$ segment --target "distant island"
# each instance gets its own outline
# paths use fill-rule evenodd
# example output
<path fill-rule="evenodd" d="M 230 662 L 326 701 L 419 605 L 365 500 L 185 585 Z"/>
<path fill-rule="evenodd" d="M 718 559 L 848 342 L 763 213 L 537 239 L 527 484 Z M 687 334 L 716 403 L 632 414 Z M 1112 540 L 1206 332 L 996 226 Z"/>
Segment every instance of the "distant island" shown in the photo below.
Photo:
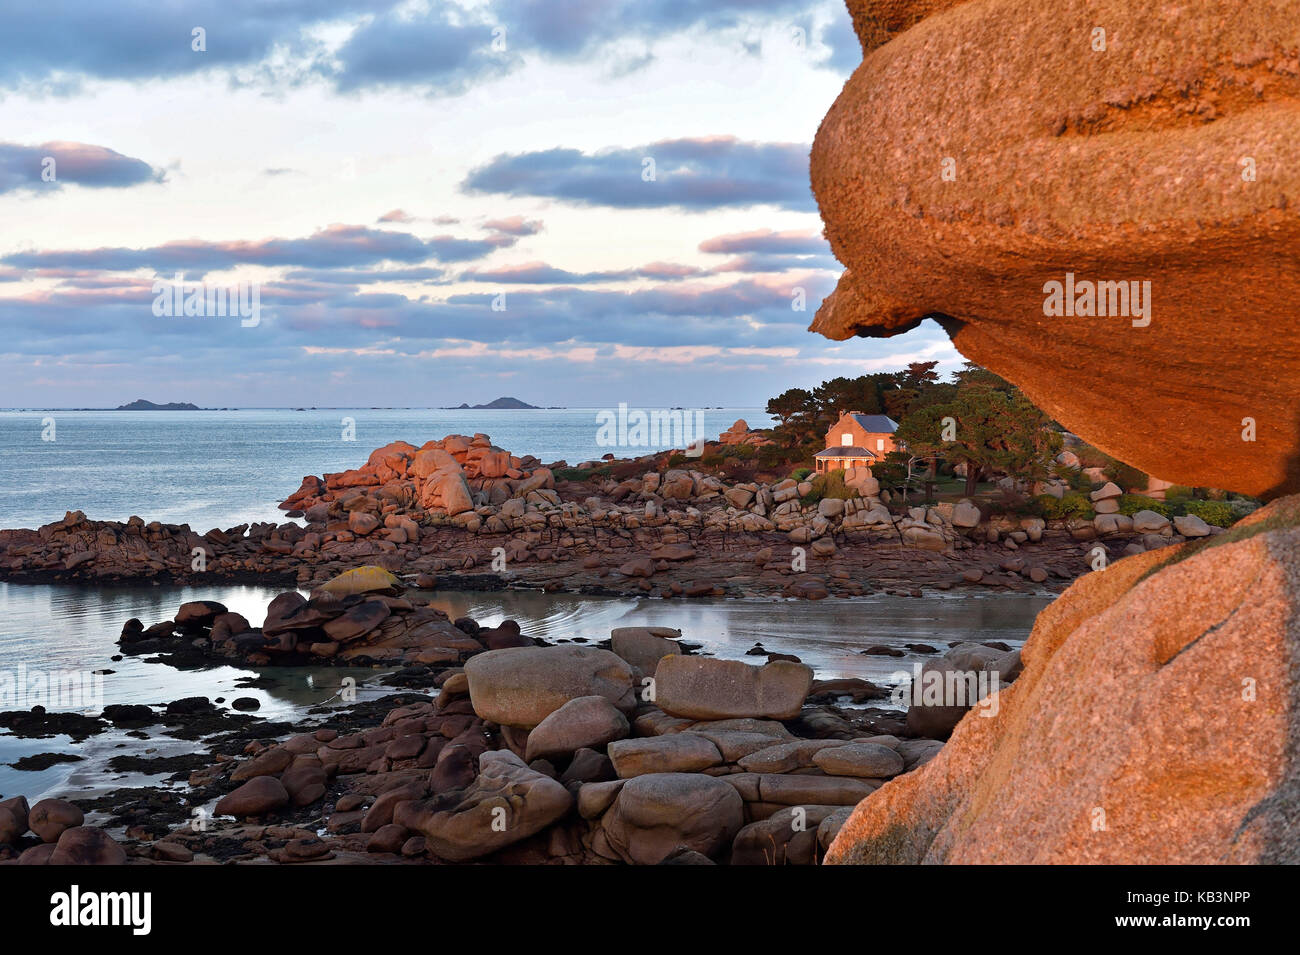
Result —
<path fill-rule="evenodd" d="M 521 410 L 541 410 L 537 407 L 512 397 L 500 397 L 486 404 L 471 405 L 463 403 L 452 410 L 477 410 L 498 409 Z"/>
<path fill-rule="evenodd" d="M 201 410 L 198 406 L 187 402 L 175 402 L 163 404 L 159 404 L 143 399 L 139 399 L 123 405 L 114 410 L 123 411 L 178 411 Z"/>

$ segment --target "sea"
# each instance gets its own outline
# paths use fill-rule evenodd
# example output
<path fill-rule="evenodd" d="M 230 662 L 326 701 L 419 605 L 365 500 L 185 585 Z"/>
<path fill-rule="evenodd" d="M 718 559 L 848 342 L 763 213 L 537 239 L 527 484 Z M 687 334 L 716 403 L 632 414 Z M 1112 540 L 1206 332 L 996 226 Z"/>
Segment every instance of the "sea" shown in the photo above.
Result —
<path fill-rule="evenodd" d="M 372 450 L 402 439 L 416 445 L 452 434 L 488 433 L 495 445 L 520 456 L 532 454 L 546 464 L 563 461 L 572 466 L 610 453 L 624 459 L 687 444 L 676 433 L 660 433 L 658 442 L 617 445 L 620 428 L 607 426 L 618 409 L 467 410 L 461 409 L 254 409 L 183 411 L 0 411 L 0 528 L 33 528 L 62 518 L 67 510 L 82 510 L 90 519 L 124 521 L 134 515 L 171 524 L 186 523 L 199 533 L 247 522 L 285 519 L 275 505 L 297 489 L 303 477 L 363 466 Z M 683 412 L 683 424 L 712 440 L 742 418 L 753 428 L 771 427 L 772 419 L 759 408 L 715 408 Z M 625 438 L 637 440 L 637 430 L 622 428 Z"/>
<path fill-rule="evenodd" d="M 550 463 L 595 460 L 607 453 L 629 458 L 686 442 L 617 447 L 603 443 L 601 410 L 243 409 L 239 410 L 122 412 L 13 410 L 0 412 L 0 528 L 37 527 L 78 509 L 97 520 L 125 520 L 133 515 L 205 530 L 259 520 L 284 520 L 276 504 L 298 487 L 302 477 L 361 466 L 372 450 L 399 438 L 416 445 L 451 434 L 487 433 L 497 446 Z M 673 626 L 707 654 L 752 661 L 751 648 L 798 655 L 822 678 L 860 677 L 891 687 L 931 656 L 915 644 L 941 652 L 958 641 L 994 641 L 1019 647 L 1052 597 L 1047 594 L 933 593 L 917 599 L 883 594 L 812 602 L 769 598 L 678 600 L 578 596 L 524 591 L 421 593 L 452 617 L 471 616 L 487 626 L 514 618 L 525 633 L 552 641 L 606 639 L 614 626 Z M 162 703 L 188 696 L 205 696 L 229 706 L 235 697 L 252 696 L 269 719 L 299 719 L 313 706 L 335 705 L 342 676 L 356 676 L 361 699 L 387 694 L 376 670 L 270 666 L 254 670 L 222 665 L 182 671 L 144 657 L 119 657 L 116 640 L 125 621 L 136 616 L 147 625 L 169 618 L 185 600 L 216 599 L 258 624 L 279 588 L 251 585 L 173 585 L 145 580 L 128 586 L 0 583 L 0 711 L 49 704 L 48 709 L 98 712 L 105 703 Z M 167 785 L 161 776 L 113 768 L 115 754 L 181 755 L 193 745 L 164 736 L 155 726 L 142 735 L 114 730 L 78 744 L 65 737 L 22 739 L 0 729 L 0 795 L 94 794 L 119 785 Z M 742 418 L 753 428 L 770 426 L 770 418 L 758 408 L 705 409 L 702 433 L 712 438 Z M 77 676 L 82 696 L 71 703 L 41 699 L 42 686 Z M 51 752 L 73 755 L 77 760 L 32 769 L 18 760 Z M 862 652 L 874 646 L 892 647 L 900 657 Z"/>

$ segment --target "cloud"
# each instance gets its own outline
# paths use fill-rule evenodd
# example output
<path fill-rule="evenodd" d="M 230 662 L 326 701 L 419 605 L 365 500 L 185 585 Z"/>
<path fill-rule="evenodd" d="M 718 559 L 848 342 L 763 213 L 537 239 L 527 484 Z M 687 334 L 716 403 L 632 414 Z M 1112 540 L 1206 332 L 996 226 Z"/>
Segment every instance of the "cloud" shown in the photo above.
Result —
<path fill-rule="evenodd" d="M 516 56 L 494 44 L 493 30 L 497 25 L 488 8 L 473 14 L 450 3 L 435 4 L 424 16 L 404 10 L 386 12 L 358 26 L 321 71 L 332 78 L 340 92 L 380 86 L 418 85 L 435 92 L 462 93 L 475 78 L 503 76 L 519 62 Z"/>
<path fill-rule="evenodd" d="M 565 284 L 572 285 L 598 283 L 644 278 L 668 281 L 704 274 L 698 269 L 666 263 L 654 263 L 638 268 L 607 271 L 597 271 L 577 273 L 554 267 L 542 262 L 532 262 L 518 265 L 500 267 L 495 269 L 472 269 L 460 273 L 459 278 L 463 281 L 504 284 Z"/>
<path fill-rule="evenodd" d="M 752 39 L 756 30 L 825 22 L 820 32 L 803 27 L 831 52 L 821 64 L 846 73 L 858 64 L 861 55 L 840 0 L 810 4 L 805 0 L 487 0 L 477 3 L 438 2 L 417 6 L 402 0 L 193 0 L 183 4 L 160 4 L 151 0 L 49 0 L 43 3 L 9 4 L 0 36 L 0 88 L 39 84 L 56 95 L 73 92 L 84 78 L 136 81 L 221 71 L 273 85 L 321 77 L 343 92 L 403 85 L 441 94 L 460 94 L 476 82 L 504 76 L 532 60 L 567 62 L 604 55 L 618 71 L 629 72 L 653 61 L 653 43 L 683 35 L 708 35 L 757 55 L 760 45 Z M 206 30 L 204 51 L 192 49 L 195 29 Z"/>
<path fill-rule="evenodd" d="M 542 231 L 543 225 L 542 220 L 528 220 L 519 215 L 489 220 L 484 223 L 485 229 L 522 237 L 536 234 Z"/>
<path fill-rule="evenodd" d="M 330 269 L 309 269 L 291 270 L 284 275 L 286 280 L 299 280 L 330 285 L 362 285 L 389 282 L 441 282 L 445 280 L 446 274 L 443 270 L 429 267 L 376 270 Z"/>
<path fill-rule="evenodd" d="M 863 60 L 862 44 L 853 28 L 853 24 L 844 7 L 836 5 L 836 15 L 831 18 L 820 34 L 820 41 L 832 51 L 824 64 L 829 68 L 846 75 L 852 73 Z"/>
<path fill-rule="evenodd" d="M 736 257 L 714 268 L 715 273 L 739 272 L 768 273 L 813 269 L 842 271 L 842 267 L 832 255 L 829 244 L 819 233 L 806 230 L 773 231 L 769 228 L 745 232 L 722 235 L 700 242 L 699 251 L 716 254 L 740 253 Z"/>
<path fill-rule="evenodd" d="M 809 147 L 805 144 L 748 142 L 722 136 L 665 140 L 639 148 L 602 150 L 593 154 L 566 148 L 500 155 L 471 171 L 462 184 L 462 191 L 473 194 L 499 194 L 550 198 L 582 205 L 621 208 L 675 208 L 690 211 L 770 205 L 797 211 L 816 211 L 808 180 Z"/>
<path fill-rule="evenodd" d="M 7 4 L 0 36 L 0 85 L 10 87 L 72 75 L 128 80 L 193 74 L 216 67 L 248 66 L 263 62 L 279 47 L 305 47 L 304 26 L 364 14 L 371 5 L 364 0 L 295 0 L 270 4 L 257 0 L 191 0 L 185 4 L 159 3 L 154 0 L 46 0 L 40 3 Z M 192 50 L 192 31 L 199 27 L 206 31 L 206 52 Z"/>
<path fill-rule="evenodd" d="M 332 225 L 306 238 L 216 242 L 196 240 L 175 241 L 145 249 L 109 248 L 68 251 L 37 251 L 14 253 L 0 259 L 10 266 L 94 268 L 116 272 L 147 268 L 162 272 L 173 270 L 207 272 L 247 264 L 267 266 L 353 267 L 384 262 L 420 263 L 429 261 L 462 262 L 480 258 L 515 240 L 497 235 L 486 239 L 464 239 L 440 236 L 425 240 L 409 233 L 347 225 Z"/>
<path fill-rule="evenodd" d="M 700 242 L 699 251 L 713 253 L 744 253 L 751 252 L 802 255 L 829 254 L 830 247 L 826 240 L 814 231 L 796 230 L 777 232 L 767 228 L 754 231 L 722 235 Z"/>
<path fill-rule="evenodd" d="M 461 220 L 452 216 L 442 215 L 430 217 L 417 217 L 399 208 L 390 211 L 381 216 L 376 220 L 378 224 L 410 224 L 425 222 L 443 226 L 459 224 Z"/>
<path fill-rule="evenodd" d="M 164 181 L 165 174 L 142 160 L 126 156 L 105 147 L 75 142 L 49 142 L 34 147 L 0 142 L 0 194 L 22 190 L 34 192 L 57 189 L 69 183 L 89 188 L 123 188 L 147 183 Z"/>
<path fill-rule="evenodd" d="M 832 255 L 828 254 L 823 256 L 767 255 L 746 255 L 731 259 L 716 267 L 713 271 L 720 274 L 731 272 L 758 273 L 774 273 L 795 270 L 819 269 L 839 273 L 843 272 L 843 266 Z"/>

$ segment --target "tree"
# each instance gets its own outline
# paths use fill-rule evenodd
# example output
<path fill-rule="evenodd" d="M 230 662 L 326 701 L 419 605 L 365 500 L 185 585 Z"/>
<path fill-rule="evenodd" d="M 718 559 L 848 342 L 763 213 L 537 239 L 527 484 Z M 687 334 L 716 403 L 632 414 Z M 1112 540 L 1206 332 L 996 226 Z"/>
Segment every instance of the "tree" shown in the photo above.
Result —
<path fill-rule="evenodd" d="M 993 472 L 1001 472 L 1026 481 L 1043 478 L 1062 445 L 1061 435 L 1049 427 L 1050 420 L 1012 385 L 1010 392 L 1001 390 L 982 375 L 972 374 L 965 379 L 952 400 L 920 409 L 910 414 L 901 422 L 895 437 L 914 456 L 946 459 L 952 464 L 966 464 L 966 496 L 974 495 L 981 476 Z"/>
<path fill-rule="evenodd" d="M 812 394 L 805 389 L 791 388 L 778 396 L 769 400 L 766 407 L 767 413 L 779 419 L 782 427 L 788 427 L 799 418 L 808 414 L 812 407 Z"/>
<path fill-rule="evenodd" d="M 864 376 L 855 379 L 837 378 L 825 382 L 813 390 L 813 399 L 817 406 L 818 417 L 828 428 L 845 411 L 858 411 L 869 414 L 880 413 L 881 408 L 877 383 L 872 376 Z"/>
<path fill-rule="evenodd" d="M 927 362 L 911 362 L 900 376 L 902 379 L 901 386 L 906 389 L 910 388 L 918 393 L 929 387 L 939 383 L 939 376 L 934 370 L 938 364 L 937 360 Z"/>

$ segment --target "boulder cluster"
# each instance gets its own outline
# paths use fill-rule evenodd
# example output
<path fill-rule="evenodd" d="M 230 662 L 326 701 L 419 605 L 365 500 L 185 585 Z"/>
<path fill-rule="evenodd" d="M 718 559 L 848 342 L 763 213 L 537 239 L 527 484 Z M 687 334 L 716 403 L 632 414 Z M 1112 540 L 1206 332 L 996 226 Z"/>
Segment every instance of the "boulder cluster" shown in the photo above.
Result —
<path fill-rule="evenodd" d="M 215 601 L 194 601 L 183 604 L 173 618 L 146 627 L 136 617 L 126 622 L 118 642 L 131 654 L 193 652 L 240 660 L 251 665 L 288 665 L 306 660 L 351 665 L 370 664 L 420 666 L 455 664 L 482 650 L 532 644 L 512 621 L 494 629 L 480 629 L 472 620 L 450 621 L 444 612 L 401 596 L 404 586 L 395 576 L 380 567 L 362 567 L 338 576 L 306 596 L 292 590 L 273 598 L 260 625 L 254 628 L 246 618 Z"/>
<path fill-rule="evenodd" d="M 728 430 L 721 432 L 718 440 L 719 444 L 728 446 L 745 445 L 756 447 L 772 444 L 772 440 L 765 431 L 750 429 L 745 419 L 738 419 Z"/>
<path fill-rule="evenodd" d="M 22 865 L 121 865 L 127 861 L 126 851 L 101 828 L 84 825 L 85 820 L 83 811 L 71 802 L 54 798 L 42 799 L 30 807 L 26 798 L 20 795 L 0 801 L 0 846 L 13 845 L 29 832 L 40 842 L 26 849 L 16 860 Z"/>
<path fill-rule="evenodd" d="M 125 628 L 127 649 L 194 647 L 255 662 L 289 663 L 300 657 L 422 666 L 435 697 L 406 693 L 358 706 L 374 716 L 359 720 L 348 711 L 316 709 L 322 721 L 258 738 L 256 717 L 237 715 L 248 743 L 239 752 L 219 747 L 189 775 L 190 794 L 159 831 L 152 803 L 133 803 L 124 810 L 125 843 L 85 823 L 81 808 L 64 800 L 44 800 L 29 811 L 22 797 L 0 802 L 0 858 L 21 864 L 246 861 L 297 863 L 386 861 L 599 864 L 816 864 L 860 800 L 934 757 L 965 708 L 914 707 L 905 720 L 896 710 L 841 708 L 887 696 L 888 690 L 858 679 L 820 681 L 796 658 L 772 653 L 762 665 L 695 655 L 676 629 L 619 627 L 603 645 L 539 644 L 509 622 L 492 629 L 401 605 L 394 581 L 375 568 L 362 568 L 311 594 L 277 596 L 257 630 L 216 602 L 188 602 L 163 626 Z M 958 644 L 927 668 L 989 667 L 1014 680 L 1019 654 L 990 646 Z M 124 725 L 145 726 L 164 718 L 148 706 L 106 709 L 104 716 Z M 198 698 L 169 704 L 166 711 L 204 711 L 204 734 L 215 728 L 212 704 Z M 407 621 L 388 633 L 386 623 L 399 616 Z"/>
<path fill-rule="evenodd" d="M 412 860 L 461 862 L 814 864 L 854 806 L 867 794 L 932 757 L 942 744 L 928 739 L 905 739 L 851 723 L 830 708 L 804 704 L 823 691 L 805 665 L 780 660 L 760 666 L 682 654 L 677 632 L 656 628 L 623 628 L 613 632 L 609 648 L 571 645 L 514 647 L 482 652 L 440 673 L 437 697 L 392 708 L 377 727 L 347 734 L 326 727 L 277 742 L 251 744 L 244 760 L 219 762 L 190 781 L 226 787 L 213 812 L 248 826 L 322 803 L 323 837 L 304 837 L 266 853 L 283 863 L 384 854 Z M 199 850 L 218 836 L 219 817 L 205 834 L 182 831 L 167 837 Z"/>

